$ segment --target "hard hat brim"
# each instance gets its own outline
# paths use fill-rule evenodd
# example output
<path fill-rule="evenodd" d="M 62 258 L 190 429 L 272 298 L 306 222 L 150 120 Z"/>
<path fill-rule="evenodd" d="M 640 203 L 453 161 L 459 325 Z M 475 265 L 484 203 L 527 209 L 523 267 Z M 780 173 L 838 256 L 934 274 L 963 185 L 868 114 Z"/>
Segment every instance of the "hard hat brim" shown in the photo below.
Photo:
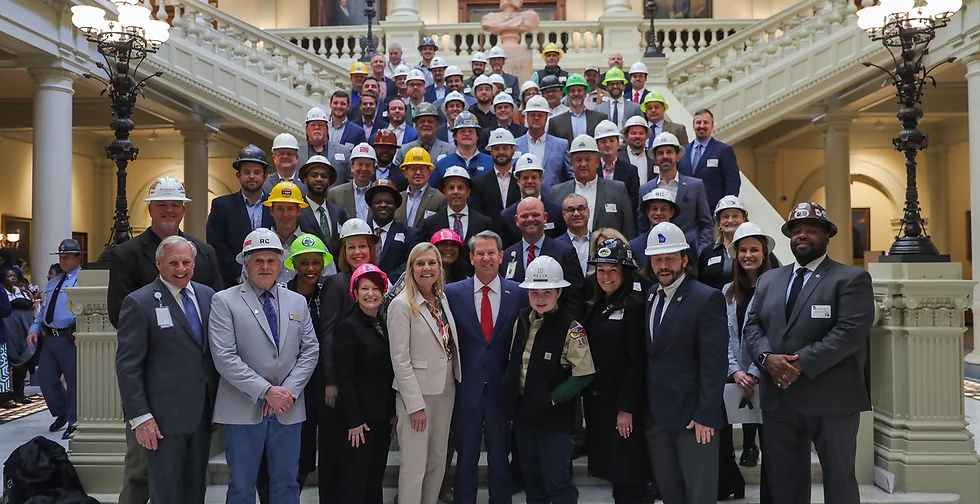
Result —
<path fill-rule="evenodd" d="M 645 256 L 649 257 L 651 256 L 665 254 L 680 252 L 690 249 L 690 245 L 685 242 L 683 245 L 679 244 L 661 245 L 651 247 L 649 246 L 645 248 L 644 252 Z"/>
<path fill-rule="evenodd" d="M 144 199 L 143 202 L 166 201 L 178 201 L 186 203 L 193 201 L 185 196 L 179 197 L 153 196 L 151 196 Z"/>
<path fill-rule="evenodd" d="M 285 253 L 285 251 L 281 249 L 273 247 L 265 247 L 263 248 L 255 248 L 248 251 L 248 253 L 243 251 L 236 255 L 236 262 L 241 265 L 245 264 L 247 255 L 255 252 L 266 251 L 273 251 L 277 252 L 280 257 L 282 261 L 282 257 Z"/>
<path fill-rule="evenodd" d="M 643 215 L 646 215 L 650 205 L 651 204 L 656 201 L 661 201 L 666 202 L 670 204 L 672 208 L 674 213 L 673 217 L 675 218 L 679 215 L 681 211 L 679 206 L 674 202 L 665 199 L 655 198 L 657 199 L 642 200 L 640 206 L 640 210 Z"/>
<path fill-rule="evenodd" d="M 522 283 L 518 284 L 520 288 L 528 290 L 539 290 L 563 288 L 571 286 L 569 282 L 563 279 L 557 282 L 535 282 L 535 281 L 526 279 Z"/>
<path fill-rule="evenodd" d="M 396 204 L 396 209 L 401 207 L 403 201 L 400 193 L 397 189 L 383 185 L 379 185 L 374 187 L 370 187 L 365 193 L 365 202 L 369 205 L 371 205 L 374 195 L 381 191 L 385 191 L 389 192 L 394 196 Z"/>
<path fill-rule="evenodd" d="M 817 224 L 823 225 L 827 230 L 829 234 L 829 237 L 833 238 L 838 232 L 837 226 L 828 220 L 824 220 L 810 217 L 794 219 L 785 222 L 781 228 L 782 233 L 785 237 L 790 238 L 792 237 L 791 228 L 793 223 L 808 221 Z"/>
<path fill-rule="evenodd" d="M 601 264 L 621 265 L 621 266 L 634 269 L 638 268 L 637 264 L 631 260 L 622 260 L 611 257 L 604 258 L 598 257 L 594 257 L 589 259 L 588 264 L 596 265 Z"/>
<path fill-rule="evenodd" d="M 279 202 L 282 203 L 290 203 L 297 204 L 301 210 L 310 206 L 304 201 L 298 201 L 293 199 L 285 198 L 268 198 L 263 204 L 263 206 L 271 208 L 272 204 Z"/>
<path fill-rule="evenodd" d="M 768 253 L 772 253 L 775 246 L 775 241 L 773 237 L 763 234 L 750 234 L 739 238 L 738 240 L 735 240 L 729 245 L 728 250 L 729 257 L 736 258 L 738 247 L 738 243 L 743 239 L 753 237 L 758 239 L 765 238 Z"/>
<path fill-rule="evenodd" d="M 332 263 L 334 259 L 332 254 L 328 251 L 324 252 L 317 250 L 304 250 L 290 255 L 284 262 L 285 267 L 290 270 L 295 271 L 293 260 L 296 257 L 306 254 L 322 254 L 324 262 L 324 267 Z"/>

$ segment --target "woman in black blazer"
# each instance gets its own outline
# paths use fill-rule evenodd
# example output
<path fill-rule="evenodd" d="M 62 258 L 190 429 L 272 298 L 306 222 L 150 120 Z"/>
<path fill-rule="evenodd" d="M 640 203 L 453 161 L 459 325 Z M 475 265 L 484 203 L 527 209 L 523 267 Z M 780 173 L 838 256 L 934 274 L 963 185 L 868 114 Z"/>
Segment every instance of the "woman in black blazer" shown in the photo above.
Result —
<path fill-rule="evenodd" d="M 350 284 L 350 291 L 356 302 L 355 308 L 336 328 L 334 346 L 335 366 L 339 392 L 337 404 L 349 440 L 339 452 L 340 474 L 340 502 L 352 504 L 379 504 L 383 502 L 382 487 L 395 414 L 395 395 L 392 384 L 394 378 L 386 326 L 378 317 L 379 308 L 387 286 L 387 276 L 373 264 L 365 264 L 353 272 Z"/>

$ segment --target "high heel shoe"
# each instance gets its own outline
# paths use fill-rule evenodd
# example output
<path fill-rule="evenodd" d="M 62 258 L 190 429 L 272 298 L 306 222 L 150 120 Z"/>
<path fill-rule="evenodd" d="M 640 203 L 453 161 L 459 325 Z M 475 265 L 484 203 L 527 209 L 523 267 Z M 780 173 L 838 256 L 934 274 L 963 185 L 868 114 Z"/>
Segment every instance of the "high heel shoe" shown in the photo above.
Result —
<path fill-rule="evenodd" d="M 756 467 L 758 464 L 759 455 L 759 451 L 757 447 L 750 447 L 744 450 L 740 458 L 739 465 L 746 467 Z"/>
<path fill-rule="evenodd" d="M 731 498 L 740 499 L 745 499 L 745 488 L 744 486 L 741 488 L 736 490 L 732 490 L 719 493 L 717 501 L 726 501 Z"/>

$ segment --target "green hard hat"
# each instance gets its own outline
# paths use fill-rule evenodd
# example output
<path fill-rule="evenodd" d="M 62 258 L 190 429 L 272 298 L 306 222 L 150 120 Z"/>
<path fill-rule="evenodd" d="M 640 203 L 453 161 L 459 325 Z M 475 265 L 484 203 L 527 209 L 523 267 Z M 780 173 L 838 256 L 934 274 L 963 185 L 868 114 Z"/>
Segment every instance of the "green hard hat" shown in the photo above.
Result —
<path fill-rule="evenodd" d="M 602 83 L 603 85 L 607 85 L 608 83 L 617 81 L 625 83 L 627 80 L 623 71 L 623 70 L 617 67 L 614 67 L 607 71 L 604 79 Z"/>
<path fill-rule="evenodd" d="M 665 112 L 669 110 L 669 106 L 661 92 L 653 90 L 648 92 L 641 105 L 641 110 L 644 114 L 647 109 L 647 104 L 653 102 L 658 102 L 664 105 Z"/>
<path fill-rule="evenodd" d="M 307 233 L 299 236 L 294 240 L 290 248 L 290 254 L 283 264 L 288 268 L 295 271 L 293 261 L 297 256 L 308 253 L 318 253 L 323 256 L 324 266 L 328 265 L 333 262 L 333 257 L 321 239 L 314 235 Z"/>
<path fill-rule="evenodd" d="M 582 75 L 577 73 L 572 73 L 568 78 L 564 87 L 563 90 L 566 94 L 571 86 L 584 86 L 586 89 L 586 93 L 591 93 L 591 88 Z"/>

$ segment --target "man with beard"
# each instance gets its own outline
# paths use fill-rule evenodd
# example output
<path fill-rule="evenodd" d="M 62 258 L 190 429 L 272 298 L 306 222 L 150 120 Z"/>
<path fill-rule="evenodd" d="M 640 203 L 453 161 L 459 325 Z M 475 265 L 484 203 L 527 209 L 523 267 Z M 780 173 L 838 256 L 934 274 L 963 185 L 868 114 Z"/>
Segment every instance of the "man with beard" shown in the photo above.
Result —
<path fill-rule="evenodd" d="M 686 127 L 682 124 L 670 122 L 665 119 L 665 114 L 669 107 L 666 100 L 660 92 L 656 91 L 648 92 L 641 106 L 641 112 L 644 113 L 651 131 L 651 135 L 648 141 L 648 148 L 659 134 L 664 132 L 671 133 L 679 139 L 682 146 L 688 143 L 688 138 Z"/>
<path fill-rule="evenodd" d="M 632 209 L 636 209 L 639 204 L 639 190 L 640 184 L 637 169 L 622 157 L 620 153 L 620 144 L 621 136 L 618 128 L 612 121 L 604 120 L 597 126 L 595 137 L 600 153 L 600 176 L 607 180 L 618 180 L 623 182 L 626 186 Z"/>
<path fill-rule="evenodd" d="M 468 110 L 476 116 L 481 128 L 489 128 L 495 117 L 493 111 L 492 102 L 494 95 L 494 86 L 489 77 L 485 76 L 480 76 L 474 81 L 472 94 L 477 99 L 477 103 L 471 106 Z"/>
<path fill-rule="evenodd" d="M 348 216 L 358 218 L 362 220 L 368 220 L 369 206 L 366 200 L 366 192 L 371 187 L 375 172 L 375 165 L 377 158 L 374 149 L 365 142 L 355 147 L 351 155 L 352 159 L 352 181 L 331 188 L 327 194 L 328 201 L 343 208 Z"/>
<path fill-rule="evenodd" d="M 356 116 L 350 120 L 356 125 L 360 126 L 364 133 L 365 138 L 373 138 L 375 132 L 381 129 L 387 128 L 389 124 L 387 120 L 377 116 L 377 108 L 378 100 L 377 95 L 372 92 L 365 92 L 361 97 L 359 111 Z M 374 82 L 373 79 L 365 82 Z"/>
<path fill-rule="evenodd" d="M 438 212 L 424 220 L 421 230 L 421 236 L 426 239 L 432 236 L 441 229 L 451 228 L 465 243 L 471 238 L 481 232 L 492 229 L 491 219 L 479 212 L 474 210 L 467 204 L 473 188 L 473 183 L 467 170 L 459 166 L 455 166 L 448 169 L 445 176 L 440 180 L 439 188 L 447 200 L 447 208 Z M 467 276 L 472 275 L 472 265 L 464 264 L 463 269 Z"/>
<path fill-rule="evenodd" d="M 299 171 L 300 177 L 308 187 L 306 201 L 309 206 L 301 209 L 298 222 L 301 230 L 305 233 L 315 234 L 327 247 L 336 258 L 340 250 L 339 231 L 343 223 L 348 220 L 348 214 L 344 208 L 327 200 L 328 191 L 337 175 L 327 159 L 321 156 L 313 156 Z M 336 272 L 336 263 L 330 263 L 323 267 L 323 274 L 328 275 Z M 354 150 L 360 150 L 360 145 Z"/>
<path fill-rule="evenodd" d="M 432 79 L 432 83 L 425 88 L 424 100 L 430 103 L 434 103 L 444 98 L 449 91 L 446 84 L 445 75 L 447 67 L 445 60 L 441 57 L 434 57 L 430 69 Z"/>
<path fill-rule="evenodd" d="M 467 101 L 465 96 L 457 91 L 451 91 L 446 97 L 442 104 L 436 106 L 441 108 L 446 122 L 440 125 L 437 131 L 437 138 L 450 144 L 455 146 L 455 137 L 450 133 L 457 117 L 467 109 Z"/>
<path fill-rule="evenodd" d="M 563 55 L 562 51 L 556 43 L 550 41 L 542 50 L 542 58 L 545 62 L 545 68 L 540 70 L 535 71 L 532 75 L 532 80 L 541 84 L 544 78 L 550 76 L 556 77 L 563 86 L 569 78 L 569 74 L 558 65 Z"/>
<path fill-rule="evenodd" d="M 683 230 L 691 247 L 691 252 L 696 259 L 700 251 L 713 243 L 713 225 L 712 210 L 708 207 L 706 194 L 701 179 L 684 176 L 677 171 L 677 163 L 680 157 L 684 155 L 684 151 L 676 137 L 669 133 L 661 133 L 653 142 L 654 163 L 659 167 L 659 174 L 640 188 L 640 194 L 646 194 L 659 187 L 670 191 L 679 210 L 673 222 Z M 638 215 L 636 227 L 639 233 L 644 233 L 652 227 L 645 215 Z"/>
<path fill-rule="evenodd" d="M 515 102 L 509 93 L 501 93 L 494 97 L 493 104 L 495 119 L 491 127 L 483 129 L 481 133 L 477 145 L 481 152 L 488 152 L 488 142 L 492 131 L 501 128 L 508 130 L 515 138 L 523 135 L 527 132 L 527 128 L 518 124 L 513 121 L 515 108 Z"/>
<path fill-rule="evenodd" d="M 648 291 L 646 301 L 646 397 L 650 415 L 645 434 L 657 486 L 665 503 L 715 504 L 717 500 L 719 449 L 714 435 L 722 426 L 723 392 L 727 373 L 728 333 L 725 299 L 720 291 L 695 280 L 696 268 L 687 251 L 689 246 L 682 230 L 668 221 L 654 227 L 648 238 L 645 254 L 658 283 Z M 789 502 L 777 499 L 773 502 Z"/>
<path fill-rule="evenodd" d="M 400 166 L 408 151 L 415 147 L 421 147 L 430 154 L 430 159 L 437 162 L 453 153 L 454 149 L 451 145 L 438 139 L 436 133 L 438 127 L 439 111 L 431 104 L 424 102 L 418 106 L 416 111 L 415 126 L 419 137 L 412 141 L 402 141 L 394 162 L 396 166 Z"/>
<path fill-rule="evenodd" d="M 652 158 L 652 152 L 645 147 L 650 133 L 650 129 L 645 118 L 641 116 L 635 116 L 628 119 L 622 131 L 625 141 L 619 150 L 619 157 L 626 160 L 636 168 L 640 186 L 642 186 L 657 176 L 658 170 Z"/>
<path fill-rule="evenodd" d="M 380 238 L 376 243 L 378 267 L 392 278 L 399 278 L 405 270 L 409 253 L 420 240 L 420 236 L 417 230 L 402 223 L 394 220 L 396 210 L 402 205 L 402 197 L 392 182 L 382 179 L 373 183 L 367 194 L 367 199 L 370 206 L 372 219 L 371 226 L 375 235 Z"/>
<path fill-rule="evenodd" d="M 465 87 L 464 83 L 462 70 L 457 66 L 451 65 L 446 68 L 444 75 L 447 89 L 447 95 L 441 99 L 431 102 L 438 108 L 444 108 L 444 102 L 448 100 L 448 95 L 455 91 L 464 97 L 465 106 L 469 107 L 477 102 L 475 98 L 469 95 L 469 91 L 464 91 Z"/>
<path fill-rule="evenodd" d="M 295 137 L 288 133 L 281 133 L 275 137 L 272 147 L 273 167 L 272 173 L 265 179 L 262 188 L 263 192 L 267 195 L 275 185 L 282 181 L 289 181 L 296 184 L 300 187 L 301 191 L 306 191 L 305 185 L 300 181 L 297 173 L 299 153 L 299 146 Z"/>
<path fill-rule="evenodd" d="M 569 152 L 573 169 L 575 173 L 575 179 L 564 182 L 552 188 L 551 199 L 556 203 L 563 202 L 566 195 L 574 193 L 582 195 L 587 200 L 590 211 L 589 229 L 609 227 L 620 231 L 627 238 L 635 237 L 635 222 L 633 218 L 633 212 L 626 185 L 617 180 L 608 180 L 597 175 L 600 159 L 596 141 L 587 134 L 575 138 Z"/>
<path fill-rule="evenodd" d="M 540 161 L 544 170 L 544 187 L 548 188 L 573 178 L 568 152 L 569 141 L 546 133 L 551 111 L 547 99 L 541 96 L 532 96 L 525 105 L 525 120 L 528 130 L 526 134 L 516 138 L 517 151 L 532 154 Z"/>
<path fill-rule="evenodd" d="M 473 93 L 475 87 L 474 84 L 476 79 L 483 75 L 488 61 L 484 53 L 478 51 L 473 54 L 471 58 L 471 77 L 464 80 L 464 87 L 462 92 L 468 95 Z"/>
<path fill-rule="evenodd" d="M 585 79 L 591 90 L 586 96 L 585 105 L 588 110 L 595 110 L 609 96 L 605 89 L 600 88 L 599 66 L 592 64 L 585 68 L 584 75 Z"/>
<path fill-rule="evenodd" d="M 393 79 L 398 67 L 405 64 L 402 60 L 403 50 L 401 45 L 392 41 L 387 46 L 388 61 L 384 69 L 384 73 L 385 77 Z"/>
<path fill-rule="evenodd" d="M 408 120 L 414 121 L 418 114 L 418 109 L 421 104 L 426 102 L 424 101 L 425 87 L 425 73 L 418 69 L 412 69 L 406 78 L 407 94 L 408 101 L 406 103 Z M 415 128 L 418 129 L 417 123 Z"/>
<path fill-rule="evenodd" d="M 214 249 L 220 266 L 224 285 L 237 285 L 241 269 L 235 258 L 242 248 L 245 237 L 252 231 L 260 227 L 270 227 L 274 224 L 271 215 L 263 204 L 268 194 L 262 188 L 270 167 L 266 161 L 265 152 L 253 145 L 249 145 L 241 151 L 233 165 L 241 188 L 239 192 L 217 197 L 213 200 L 206 227 L 207 241 Z"/>
<path fill-rule="evenodd" d="M 392 181 L 400 191 L 404 191 L 408 186 L 408 181 L 403 172 L 398 168 L 393 166 L 393 160 L 398 148 L 400 147 L 397 138 L 393 132 L 387 129 L 381 129 L 374 135 L 372 146 L 375 150 L 377 161 L 374 174 L 372 181 L 380 179 L 387 179 Z"/>
<path fill-rule="evenodd" d="M 675 218 L 680 212 L 679 207 L 675 203 L 673 194 L 665 188 L 657 188 L 644 195 L 639 210 L 639 214 L 647 218 L 651 229 L 662 222 L 668 222 Z M 649 230 L 630 240 L 629 245 L 633 253 L 633 257 L 644 257 L 644 252 L 649 234 Z"/>
<path fill-rule="evenodd" d="M 694 120 L 695 141 L 688 145 L 687 150 L 691 153 L 682 157 L 678 164 L 678 171 L 686 175 L 700 178 L 704 183 L 708 199 L 709 207 L 713 208 L 721 198 L 727 195 L 738 196 L 740 190 L 741 178 L 734 149 L 729 145 L 712 138 L 714 128 L 713 115 L 709 109 L 700 109 L 695 113 Z"/>
<path fill-rule="evenodd" d="M 398 66 L 392 78 L 395 83 L 397 93 L 397 97 L 402 98 L 407 104 L 408 98 L 407 78 L 411 69 L 407 65 L 403 64 Z"/>
<path fill-rule="evenodd" d="M 474 181 L 475 188 L 471 199 L 474 208 L 491 219 L 494 229 L 499 229 L 498 221 L 504 208 L 519 202 L 522 197 L 521 192 L 517 179 L 512 170 L 516 144 L 514 137 L 509 130 L 502 129 L 495 129 L 489 137 L 488 144 L 494 167 L 493 171 L 478 178 Z"/>
<path fill-rule="evenodd" d="M 608 119 L 606 115 L 600 112 L 587 110 L 585 106 L 585 96 L 590 91 L 590 87 L 579 74 L 572 74 L 564 88 L 566 95 L 566 105 L 569 111 L 553 117 L 549 120 L 548 134 L 566 139 L 571 146 L 573 138 L 585 134 L 593 137 L 597 125 L 603 120 Z"/>
<path fill-rule="evenodd" d="M 452 166 L 461 166 L 469 171 L 471 178 L 476 178 L 490 171 L 493 161 L 490 156 L 478 150 L 477 145 L 479 134 L 481 127 L 472 113 L 464 112 L 458 115 L 452 129 L 456 151 L 452 154 L 437 162 L 429 182 L 433 186 L 438 186 L 441 178 L 448 168 Z"/>
<path fill-rule="evenodd" d="M 514 173 L 520 188 L 520 198 L 533 198 L 541 200 L 547 216 L 544 225 L 545 235 L 551 238 L 557 238 L 565 233 L 566 229 L 565 223 L 562 217 L 562 208 L 541 195 L 541 188 L 545 171 L 537 157 L 532 154 L 526 153 L 520 155 L 515 162 Z M 521 240 L 521 233 L 516 223 L 516 216 L 518 203 L 514 203 L 501 211 L 497 224 L 497 231 L 504 243 L 504 247 L 508 247 Z"/>
<path fill-rule="evenodd" d="M 418 139 L 418 131 L 413 127 L 407 124 L 406 119 L 406 105 L 404 100 L 396 97 L 388 102 L 387 111 L 387 119 L 389 123 L 388 129 L 395 133 L 397 139 L 400 144 L 414 141 Z"/>
<path fill-rule="evenodd" d="M 351 122 L 347 118 L 347 113 L 350 107 L 350 98 L 346 92 L 342 90 L 337 90 L 332 95 L 330 101 L 331 117 L 328 123 L 328 137 L 333 139 L 338 143 L 350 147 L 356 145 L 365 141 L 365 134 L 363 128 Z"/>
<path fill-rule="evenodd" d="M 298 150 L 294 169 L 305 164 L 308 159 L 314 155 L 320 155 L 329 159 L 331 164 L 338 174 L 335 184 L 343 183 L 347 181 L 350 175 L 349 166 L 349 159 L 351 147 L 340 143 L 340 138 L 330 138 L 328 131 L 328 118 L 326 112 L 321 107 L 313 107 L 308 112 L 306 118 L 306 129 L 307 143 L 301 146 Z M 272 186 L 279 181 L 270 177 Z M 271 193 L 271 186 L 266 191 Z M 273 149 L 274 156 L 277 150 Z M 267 185 L 271 184 L 267 180 Z"/>
<path fill-rule="evenodd" d="M 828 243 L 838 230 L 821 205 L 804 201 L 793 207 L 781 232 L 790 239 L 795 263 L 767 272 L 758 279 L 754 299 L 746 316 L 743 337 L 746 355 L 752 358 L 764 375 L 760 380 L 766 451 L 763 467 L 769 477 L 772 502 L 794 504 L 810 502 L 810 445 L 816 449 L 824 476 L 824 494 L 827 502 L 856 504 L 860 501 L 855 465 L 860 413 L 871 409 L 865 373 L 870 332 L 875 311 L 871 277 L 867 271 L 854 266 L 841 264 L 827 257 Z"/>
<path fill-rule="evenodd" d="M 595 110 L 606 115 L 616 126 L 617 130 L 622 128 L 626 121 L 633 116 L 642 116 L 639 104 L 634 103 L 626 100 L 624 96 L 624 87 L 627 81 L 622 69 L 614 68 L 607 72 L 604 82 L 609 95 L 604 102 L 598 105 Z"/>
<path fill-rule="evenodd" d="M 408 188 L 401 195 L 404 205 L 399 205 L 394 218 L 399 222 L 416 229 L 420 229 L 424 220 L 447 207 L 446 197 L 428 184 L 431 171 L 434 166 L 428 153 L 423 147 L 414 147 L 405 154 L 405 162 L 400 165 L 409 182 Z"/>

